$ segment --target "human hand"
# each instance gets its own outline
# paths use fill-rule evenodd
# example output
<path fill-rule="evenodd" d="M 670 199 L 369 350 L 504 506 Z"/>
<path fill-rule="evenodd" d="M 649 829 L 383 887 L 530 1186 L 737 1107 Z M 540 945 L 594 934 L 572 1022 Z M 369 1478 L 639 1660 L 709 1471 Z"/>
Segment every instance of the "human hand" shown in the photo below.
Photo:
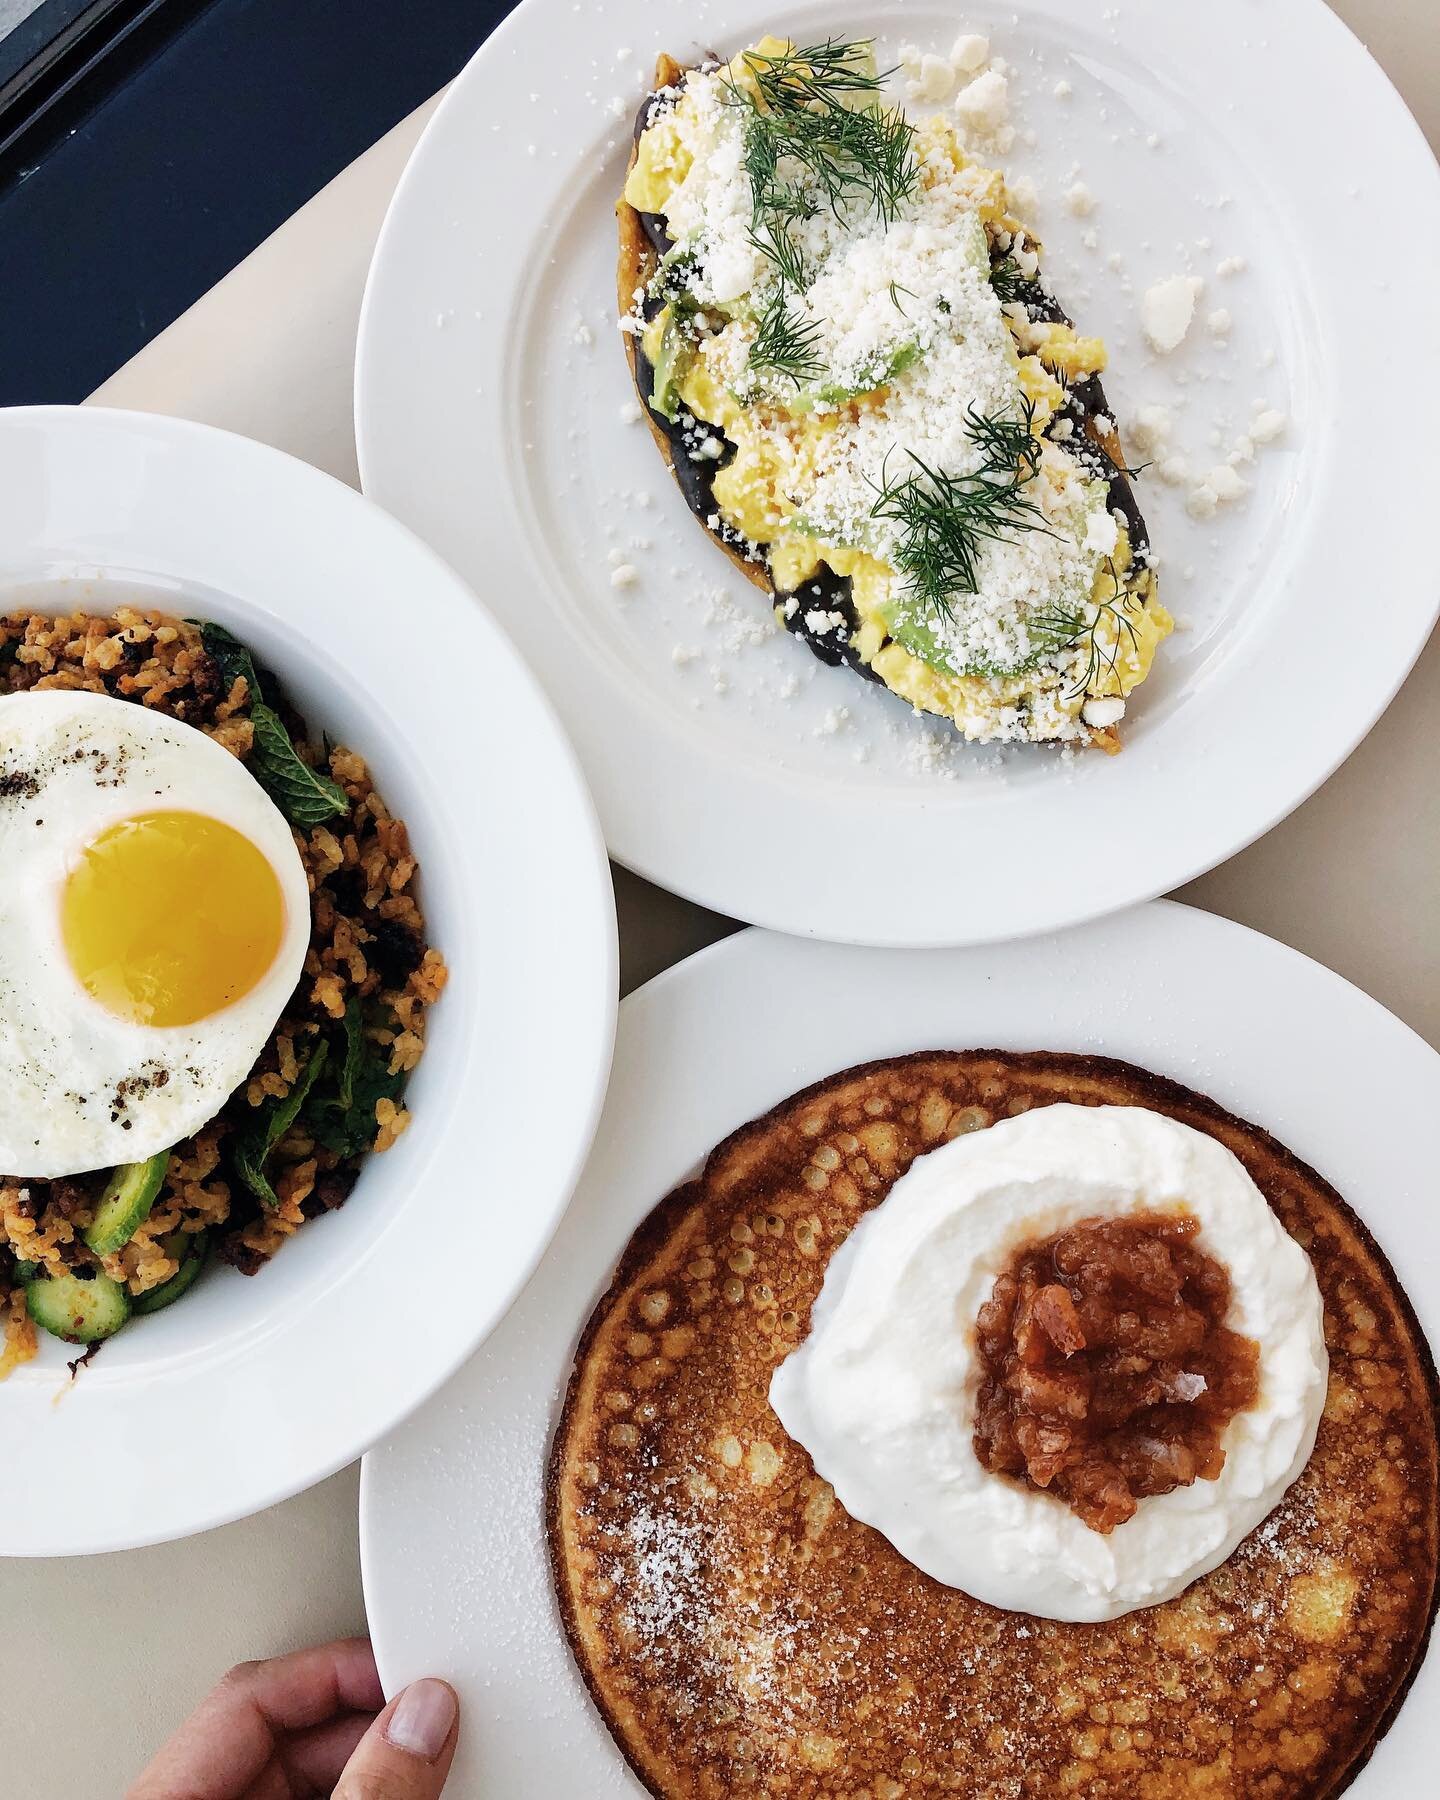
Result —
<path fill-rule="evenodd" d="M 175 1733 L 129 1791 L 125 1800 L 304 1800 L 328 1794 L 335 1800 L 435 1800 L 441 1793 L 453 1759 L 458 1731 L 458 1703 L 447 1683 L 428 1679 L 413 1684 L 386 1707 L 369 1642 L 352 1639 L 234 1668 Z"/>

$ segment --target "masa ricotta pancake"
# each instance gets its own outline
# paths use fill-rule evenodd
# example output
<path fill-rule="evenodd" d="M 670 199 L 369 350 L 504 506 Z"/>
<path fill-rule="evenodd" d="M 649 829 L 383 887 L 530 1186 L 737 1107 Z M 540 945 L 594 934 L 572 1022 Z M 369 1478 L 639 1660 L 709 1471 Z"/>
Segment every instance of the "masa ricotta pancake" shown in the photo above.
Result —
<path fill-rule="evenodd" d="M 1436 1604 L 1438 1391 L 1432 1358 L 1392 1269 L 1342 1198 L 1273 1139 L 1191 1091 L 1120 1063 L 1057 1054 L 927 1053 L 848 1071 L 799 1094 L 718 1147 L 699 1176 L 666 1199 L 638 1230 L 582 1338 L 549 1468 L 549 1533 L 561 1612 L 582 1673 L 615 1739 L 649 1791 L 665 1800 L 750 1794 L 895 1800 L 950 1791 L 983 1800 L 1155 1800 L 1209 1794 L 1232 1800 L 1329 1800 L 1347 1787 L 1398 1709 L 1425 1648 Z M 1058 1103 L 1150 1109 L 1216 1140 L 1236 1156 L 1289 1236 L 1307 1252 L 1323 1302 L 1329 1385 L 1313 1454 L 1280 1503 L 1225 1561 L 1176 1597 L 1110 1621 L 1076 1624 L 993 1608 L 920 1572 L 877 1531 L 850 1517 L 768 1405 L 774 1372 L 802 1345 L 833 1254 L 922 1154 L 1017 1114 Z"/>
<path fill-rule="evenodd" d="M 1146 677 L 1172 622 L 1159 601 L 1148 536 L 1103 389 L 1104 343 L 1080 334 L 1041 278 L 1039 249 L 1002 177 L 979 153 L 1014 136 L 996 122 L 1006 80 L 990 70 L 964 90 L 953 114 L 911 119 L 888 99 L 868 42 L 802 45 L 769 37 L 733 58 L 686 69 L 664 56 L 639 120 L 620 216 L 619 301 L 632 371 L 657 443 L 697 518 L 748 578 L 772 596 L 778 620 L 828 663 L 845 665 L 976 741 L 1061 741 L 1115 750 L 1128 696 Z"/>

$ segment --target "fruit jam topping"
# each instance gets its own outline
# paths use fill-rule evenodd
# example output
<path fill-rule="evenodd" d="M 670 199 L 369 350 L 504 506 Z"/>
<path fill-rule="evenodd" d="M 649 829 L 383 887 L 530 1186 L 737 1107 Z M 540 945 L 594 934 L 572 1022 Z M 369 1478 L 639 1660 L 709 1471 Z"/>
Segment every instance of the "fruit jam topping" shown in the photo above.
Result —
<path fill-rule="evenodd" d="M 1058 1496 L 1092 1529 L 1105 1534 L 1133 1516 L 1141 1500 L 1220 1474 L 1226 1457 L 1220 1442 L 1230 1420 L 1258 1399 L 1259 1346 L 1224 1325 L 1232 1288 L 1227 1268 L 1197 1245 L 1197 1220 L 1178 1211 L 1085 1220 L 1059 1234 L 1021 1245 L 977 1316 L 977 1344 L 982 1372 L 974 1432 L 974 1448 L 983 1467 Z"/>

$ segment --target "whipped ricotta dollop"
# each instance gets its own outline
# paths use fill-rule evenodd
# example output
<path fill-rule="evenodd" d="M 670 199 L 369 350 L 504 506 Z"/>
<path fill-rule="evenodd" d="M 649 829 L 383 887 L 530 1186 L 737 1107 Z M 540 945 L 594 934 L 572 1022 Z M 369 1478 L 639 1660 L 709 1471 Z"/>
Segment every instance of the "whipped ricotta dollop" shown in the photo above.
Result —
<path fill-rule="evenodd" d="M 937 1580 L 998 1607 L 1066 1621 L 1103 1621 L 1169 1599 L 1222 1562 L 1276 1505 L 1311 1455 L 1324 1403 L 1328 1369 L 1321 1298 L 1310 1260 L 1284 1229 L 1237 1158 L 1217 1140 L 1146 1108 L 1055 1105 L 1036 1109 L 923 1155 L 835 1253 L 814 1307 L 809 1338 L 774 1372 L 770 1405 L 852 1516 L 881 1531 L 908 1560 Z M 1092 1529 L 1059 1498 L 985 1470 L 972 1445 L 976 1399 L 983 1373 L 975 1335 L 976 1315 L 1020 1246 L 1089 1219 L 1182 1208 L 1199 1222 L 1198 1244 L 1228 1267 L 1233 1289 L 1225 1325 L 1259 1344 L 1259 1397 L 1225 1427 L 1221 1475 L 1142 1500 L 1135 1515 L 1106 1536 Z"/>

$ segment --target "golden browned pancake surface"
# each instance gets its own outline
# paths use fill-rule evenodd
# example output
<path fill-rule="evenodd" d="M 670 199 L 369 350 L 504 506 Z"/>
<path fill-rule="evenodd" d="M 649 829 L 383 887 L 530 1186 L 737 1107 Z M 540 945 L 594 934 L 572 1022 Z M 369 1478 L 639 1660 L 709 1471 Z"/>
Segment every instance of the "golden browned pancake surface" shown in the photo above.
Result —
<path fill-rule="evenodd" d="M 1336 1192 L 1274 1141 L 1191 1091 L 1120 1063 L 1054 1054 L 929 1053 L 849 1071 L 796 1096 L 719 1147 L 700 1178 L 667 1198 L 639 1229 L 583 1337 L 551 1461 L 549 1528 L 560 1607 L 584 1677 L 617 1742 L 650 1791 L 666 1800 L 752 1795 L 887 1800 L 951 1793 L 979 1800 L 1328 1799 L 1346 1787 L 1394 1715 L 1423 1652 L 1436 1600 L 1437 1396 L 1434 1367 L 1407 1302 L 1383 1256 Z M 1071 1625 L 995 1610 L 926 1578 L 875 1531 L 851 1519 L 767 1405 L 772 1370 L 802 1339 L 831 1254 L 921 1152 L 1010 1114 L 1055 1101 L 1149 1106 L 1220 1139 L 1238 1156 L 1317 1268 L 1331 1360 L 1328 1401 L 1313 1459 L 1284 1501 L 1226 1563 L 1175 1600 L 1104 1625 Z"/>

